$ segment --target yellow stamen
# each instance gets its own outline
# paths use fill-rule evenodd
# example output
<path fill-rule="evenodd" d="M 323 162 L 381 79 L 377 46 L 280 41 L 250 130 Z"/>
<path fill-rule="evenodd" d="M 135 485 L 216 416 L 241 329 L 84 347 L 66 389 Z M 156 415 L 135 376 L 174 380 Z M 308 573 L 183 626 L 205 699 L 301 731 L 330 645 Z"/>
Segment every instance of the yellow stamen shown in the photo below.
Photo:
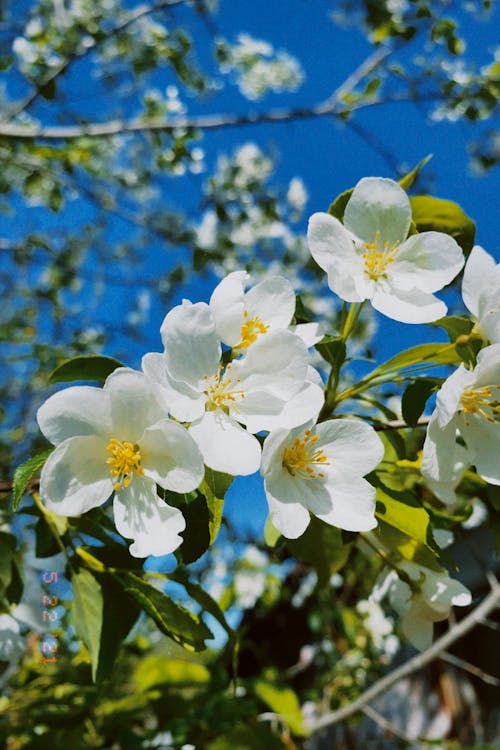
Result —
<path fill-rule="evenodd" d="M 228 377 L 231 369 L 231 364 L 228 364 L 224 372 L 222 365 L 219 365 L 218 369 L 215 375 L 210 378 L 205 374 L 204 378 L 207 384 L 205 391 L 208 397 L 207 410 L 213 410 L 216 408 L 226 408 L 230 406 L 234 409 L 237 401 L 245 398 L 245 394 L 243 390 L 235 390 L 234 384 L 239 383 L 241 379 L 236 379 Z"/>
<path fill-rule="evenodd" d="M 122 441 L 112 438 L 107 446 L 107 450 L 111 455 L 106 462 L 109 466 L 111 475 L 115 481 L 114 485 L 114 489 L 117 493 L 122 487 L 128 487 L 133 477 L 134 472 L 139 475 L 144 475 L 144 470 L 141 464 L 142 457 L 138 446 L 131 444 L 130 442 Z"/>
<path fill-rule="evenodd" d="M 500 392 L 500 386 L 486 386 L 476 389 L 466 388 L 463 393 L 460 401 L 462 414 L 466 415 L 466 424 L 468 424 L 467 419 L 467 415 L 473 414 L 482 417 L 491 423 L 500 422 L 500 402 L 498 398 L 498 393 L 494 396 L 493 391 Z"/>
<path fill-rule="evenodd" d="M 251 344 L 255 342 L 260 335 L 266 333 L 269 329 L 269 325 L 264 324 L 262 320 L 259 316 L 255 316 L 252 318 L 248 318 L 248 312 L 244 310 L 244 322 L 241 328 L 241 342 L 233 349 L 241 349 L 248 348 Z"/>
<path fill-rule="evenodd" d="M 317 470 L 317 466 L 321 467 L 329 464 L 327 457 L 323 450 L 314 447 L 318 440 L 318 435 L 314 434 L 309 429 L 304 432 L 303 438 L 299 437 L 295 438 L 291 446 L 285 450 L 282 462 L 283 467 L 293 476 L 298 476 L 302 478 L 323 478 L 325 474 Z"/>
<path fill-rule="evenodd" d="M 375 237 L 375 241 L 371 243 L 365 243 L 365 250 L 362 254 L 365 266 L 365 271 L 369 278 L 376 281 L 381 277 L 386 277 L 387 266 L 394 262 L 395 257 L 399 243 L 397 241 L 391 244 L 386 240 L 383 244 L 380 240 L 380 233 L 377 229 Z"/>

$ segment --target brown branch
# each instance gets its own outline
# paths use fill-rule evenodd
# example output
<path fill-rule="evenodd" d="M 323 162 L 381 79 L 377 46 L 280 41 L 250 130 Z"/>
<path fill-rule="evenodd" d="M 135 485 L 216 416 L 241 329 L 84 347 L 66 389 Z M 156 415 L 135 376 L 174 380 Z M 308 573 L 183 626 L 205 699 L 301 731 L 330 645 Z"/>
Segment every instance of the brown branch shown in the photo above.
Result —
<path fill-rule="evenodd" d="M 408 424 L 405 420 L 393 420 L 385 423 L 377 422 L 372 425 L 375 431 L 385 431 L 401 429 L 406 428 L 412 428 L 413 426 Z M 427 426 L 429 423 L 431 417 L 421 417 L 418 421 L 416 426 Z"/>
<path fill-rule="evenodd" d="M 376 682 L 354 701 L 336 710 L 325 714 L 317 719 L 310 728 L 312 733 L 316 733 L 328 727 L 339 723 L 361 711 L 376 698 L 402 679 L 421 669 L 438 657 L 477 625 L 500 604 L 500 586 L 494 577 L 490 574 L 489 579 L 492 590 L 479 605 L 462 620 L 450 628 L 442 637 L 437 640 L 425 651 L 417 655 Z"/>
<path fill-rule="evenodd" d="M 240 115 L 228 113 L 187 117 L 180 117 L 167 121 L 163 118 L 135 118 L 131 120 L 114 120 L 104 123 L 89 123 L 80 125 L 54 126 L 33 125 L 29 126 L 13 125 L 6 121 L 0 123 L 0 136 L 14 139 L 29 140 L 37 139 L 56 140 L 74 139 L 84 137 L 108 137 L 129 133 L 171 131 L 177 128 L 189 128 L 205 130 L 261 124 L 281 123 L 300 119 L 308 119 L 326 116 L 339 116 L 345 111 L 343 101 L 345 95 L 361 82 L 365 76 L 374 71 L 391 52 L 391 47 L 377 50 L 363 61 L 353 73 L 326 100 L 312 107 L 296 109 L 277 109 L 266 112 L 257 112 Z M 348 111 L 354 111 L 357 107 L 350 107 Z M 364 106 L 375 104 L 374 100 Z"/>
<path fill-rule="evenodd" d="M 500 679 L 485 672 L 477 666 L 466 661 L 454 655 L 444 651 L 438 658 L 477 677 L 486 683 L 495 686 L 500 686 Z"/>
<path fill-rule="evenodd" d="M 3 122 L 8 123 L 32 105 L 41 95 L 42 89 L 63 75 L 74 62 L 85 58 L 88 54 L 119 33 L 123 31 L 140 19 L 157 11 L 184 3 L 186 0 L 158 0 L 158 2 L 150 4 L 142 4 L 129 13 L 126 18 L 98 37 L 92 38 L 88 45 L 76 50 L 71 57 L 66 58 L 60 65 L 53 70 L 19 103 L 12 108 Z"/>

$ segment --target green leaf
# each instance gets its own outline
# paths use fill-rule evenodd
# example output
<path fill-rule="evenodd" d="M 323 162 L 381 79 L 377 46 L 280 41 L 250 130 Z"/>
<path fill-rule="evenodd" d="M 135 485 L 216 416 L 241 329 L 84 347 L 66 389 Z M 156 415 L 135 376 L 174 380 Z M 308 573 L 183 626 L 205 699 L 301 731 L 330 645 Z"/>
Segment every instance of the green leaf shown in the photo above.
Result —
<path fill-rule="evenodd" d="M 53 448 L 51 448 L 29 459 L 24 463 L 17 467 L 14 473 L 13 480 L 13 504 L 12 502 L 13 511 L 16 511 L 20 501 L 25 492 L 27 487 L 30 482 L 39 472 L 44 465 Z"/>
<path fill-rule="evenodd" d="M 440 550 L 433 537 L 429 514 L 418 502 L 409 491 L 398 491 L 386 486 L 376 474 L 372 473 L 367 478 L 377 489 L 376 495 L 377 499 L 376 516 L 380 519 L 428 548 L 438 556 L 440 555 Z"/>
<path fill-rule="evenodd" d="M 98 669 L 103 612 L 103 599 L 101 586 L 98 580 L 86 569 L 82 569 L 72 576 L 73 593 L 74 597 L 72 608 L 74 626 L 78 636 L 87 648 L 90 656 L 93 680 L 95 681 Z"/>
<path fill-rule="evenodd" d="M 281 536 L 281 532 L 272 524 L 271 518 L 272 517 L 268 516 L 265 526 L 264 531 L 264 539 L 267 546 L 274 548 L 278 541 Z"/>
<path fill-rule="evenodd" d="M 152 655 L 141 659 L 133 674 L 133 681 L 140 694 L 155 686 L 164 685 L 179 687 L 186 687 L 206 685 L 210 680 L 210 670 L 204 665 L 158 655 Z"/>
<path fill-rule="evenodd" d="M 468 255 L 474 245 L 475 233 L 475 224 L 457 203 L 429 196 L 412 196 L 410 200 L 412 211 L 412 216 L 419 232 L 436 231 L 445 233 L 453 237 Z"/>
<path fill-rule="evenodd" d="M 338 372 L 344 361 L 346 356 L 346 347 L 345 340 L 341 337 L 324 336 L 315 346 L 316 349 L 325 360 Z"/>
<path fill-rule="evenodd" d="M 254 687 L 256 695 L 275 713 L 279 715 L 289 728 L 294 735 L 302 736 L 306 736 L 310 733 L 304 726 L 302 713 L 299 701 L 297 695 L 291 688 L 279 685 L 263 680 L 258 680 Z"/>
<path fill-rule="evenodd" d="M 402 178 L 399 180 L 399 184 L 406 192 L 412 187 L 414 183 L 417 178 L 420 171 L 428 162 L 432 157 L 432 153 L 420 161 L 413 170 L 412 170 Z"/>
<path fill-rule="evenodd" d="M 206 625 L 196 616 L 176 603 L 167 595 L 131 572 L 117 574 L 117 578 L 127 594 L 140 604 L 145 611 L 154 621 L 160 630 L 182 646 L 188 650 L 200 651 L 206 648 L 204 641 L 213 637 Z"/>
<path fill-rule="evenodd" d="M 48 204 L 51 210 L 55 212 L 59 212 L 63 204 L 63 194 L 61 188 L 56 185 L 50 190 Z"/>
<path fill-rule="evenodd" d="M 351 548 L 350 544 L 343 543 L 341 530 L 329 525 L 313 516 L 307 529 L 299 539 L 287 540 L 286 545 L 293 556 L 313 566 L 317 573 L 319 586 L 324 586 L 328 584 L 332 575 L 342 568 L 348 559 Z"/>
<path fill-rule="evenodd" d="M 343 221 L 346 206 L 354 190 L 354 187 L 341 193 L 330 205 L 328 209 L 328 213 L 336 218 L 340 221 Z"/>
<path fill-rule="evenodd" d="M 403 394 L 402 399 L 402 416 L 406 423 L 412 427 L 416 427 L 419 419 L 423 412 L 427 401 L 430 396 L 439 386 L 439 381 L 433 378 L 421 378 L 415 380 L 408 385 Z"/>
<path fill-rule="evenodd" d="M 451 342 L 455 342 L 459 336 L 470 334 L 474 324 L 470 318 L 463 316 L 448 316 L 439 319 L 431 323 L 431 325 L 442 328 L 446 331 Z"/>
<path fill-rule="evenodd" d="M 460 360 L 453 346 L 445 343 L 429 343 L 415 346 L 401 352 L 373 370 L 367 377 L 371 378 L 376 375 L 393 372 L 417 365 L 422 365 L 426 363 L 443 364 L 458 364 Z"/>
<path fill-rule="evenodd" d="M 206 466 L 205 478 L 200 487 L 200 490 L 206 498 L 209 515 L 210 545 L 214 542 L 218 534 L 222 520 L 222 514 L 225 495 L 233 481 L 234 477 L 225 473 L 217 472 Z"/>
<path fill-rule="evenodd" d="M 15 536 L 6 532 L 0 532 L 0 595 L 2 593 L 1 589 L 7 589 L 11 581 L 12 575 L 12 560 L 13 562 L 17 542 Z"/>
<path fill-rule="evenodd" d="M 99 355 L 81 355 L 66 360 L 53 370 L 49 377 L 49 383 L 80 381 L 96 381 L 103 383 L 109 375 L 116 369 L 124 366 L 121 362 L 111 357 Z"/>
<path fill-rule="evenodd" d="M 182 571 L 178 570 L 170 576 L 171 580 L 178 581 L 185 588 L 188 595 L 200 605 L 202 610 L 210 614 L 215 618 L 228 634 L 231 640 L 235 638 L 235 631 L 231 628 L 227 622 L 223 612 L 217 602 L 199 585 L 189 580 L 188 576 Z"/>
<path fill-rule="evenodd" d="M 203 553 L 207 550 L 211 543 L 210 526 L 210 516 L 206 499 L 199 491 L 194 499 L 188 499 L 184 502 L 176 502 L 176 507 L 180 509 L 186 521 L 186 528 L 182 535 L 184 540 L 181 546 L 175 550 L 176 559 L 182 564 L 187 565 L 199 559 Z"/>
<path fill-rule="evenodd" d="M 285 746 L 280 738 L 265 725 L 261 724 L 255 724 L 251 726 L 236 726 L 227 733 L 221 735 L 207 745 L 205 750 L 285 750 Z"/>

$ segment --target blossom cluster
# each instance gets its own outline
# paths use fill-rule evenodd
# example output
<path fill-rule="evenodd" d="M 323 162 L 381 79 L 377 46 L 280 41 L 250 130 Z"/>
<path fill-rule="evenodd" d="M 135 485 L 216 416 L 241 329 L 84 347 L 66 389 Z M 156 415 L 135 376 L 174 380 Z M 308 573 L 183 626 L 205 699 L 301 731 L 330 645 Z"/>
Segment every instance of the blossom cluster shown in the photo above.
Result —
<path fill-rule="evenodd" d="M 312 514 L 325 523 L 351 532 L 368 532 L 376 527 L 375 488 L 365 477 L 376 468 L 384 456 L 383 444 L 373 427 L 360 419 L 334 415 L 324 402 L 331 386 L 312 365 L 309 349 L 323 339 L 317 323 L 295 324 L 296 297 L 291 282 L 282 276 L 270 276 L 249 288 L 250 277 L 244 270 L 230 272 L 214 290 L 208 302 L 184 301 L 167 313 L 160 330 L 164 351 L 144 354 L 141 372 L 121 366 L 109 375 L 103 387 L 73 386 L 50 397 L 37 412 L 40 430 L 55 447 L 42 470 L 40 488 L 42 500 L 50 511 L 63 515 L 78 515 L 102 505 L 112 496 L 116 530 L 131 541 L 130 553 L 137 558 L 170 553 L 181 544 L 185 521 L 172 493 L 190 493 L 200 488 L 207 469 L 233 476 L 246 476 L 261 470 L 271 525 L 286 538 L 295 539 L 306 531 Z M 397 321 L 412 323 L 432 322 L 446 314 L 446 305 L 434 294 L 452 281 L 465 264 L 461 248 L 450 235 L 434 231 L 415 233 L 409 199 L 398 183 L 383 178 L 365 178 L 355 187 L 346 204 L 343 221 L 327 213 L 315 213 L 309 221 L 308 242 L 311 255 L 327 275 L 328 286 L 354 310 L 368 299 L 376 310 Z M 447 502 L 464 468 L 472 464 L 485 481 L 499 485 L 498 448 L 500 441 L 500 268 L 482 248 L 475 247 L 466 263 L 462 289 L 464 302 L 473 318 L 470 336 L 481 343 L 475 367 L 461 365 L 441 386 L 423 448 L 422 473 L 437 497 Z M 469 604 L 469 591 L 446 575 L 405 560 L 399 564 L 400 576 L 390 570 L 379 589 L 389 593 L 391 604 L 401 616 L 408 639 L 422 649 L 432 636 L 432 622 L 446 617 L 452 604 Z M 344 324 L 339 337 L 345 342 L 352 331 L 349 327 Z"/>

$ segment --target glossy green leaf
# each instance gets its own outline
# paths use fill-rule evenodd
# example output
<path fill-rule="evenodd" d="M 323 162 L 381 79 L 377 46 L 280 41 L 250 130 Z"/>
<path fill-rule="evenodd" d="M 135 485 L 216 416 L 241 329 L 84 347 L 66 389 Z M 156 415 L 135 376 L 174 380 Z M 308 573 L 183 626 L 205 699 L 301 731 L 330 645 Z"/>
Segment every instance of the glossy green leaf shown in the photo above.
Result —
<path fill-rule="evenodd" d="M 402 416 L 406 423 L 415 428 L 425 408 L 426 403 L 431 394 L 439 387 L 439 381 L 432 378 L 422 378 L 412 381 L 406 388 L 402 397 Z"/>
<path fill-rule="evenodd" d="M 415 346 L 401 352 L 373 370 L 368 377 L 394 372 L 418 365 L 428 364 L 458 364 L 460 361 L 455 349 L 451 344 L 441 343 L 429 343 Z"/>
<path fill-rule="evenodd" d="M 78 636 L 87 648 L 91 661 L 92 677 L 95 682 L 98 668 L 103 612 L 103 598 L 100 583 L 87 569 L 82 569 L 72 576 L 73 596 L 72 612 L 73 616 L 73 623 Z"/>
<path fill-rule="evenodd" d="M 254 688 L 256 694 L 274 713 L 278 714 L 283 721 L 289 728 L 292 734 L 300 736 L 307 736 L 309 733 L 304 725 L 301 707 L 297 695 L 291 688 L 275 684 L 266 680 L 261 679 L 256 682 Z"/>
<path fill-rule="evenodd" d="M 14 473 L 13 480 L 13 501 L 12 506 L 14 511 L 16 511 L 20 501 L 30 482 L 40 471 L 54 448 L 51 448 L 29 459 L 24 463 L 17 467 Z"/>
<path fill-rule="evenodd" d="M 353 192 L 354 188 L 351 188 L 341 193 L 330 205 L 328 209 L 328 213 L 336 218 L 340 221 L 343 221 L 346 206 Z"/>
<path fill-rule="evenodd" d="M 474 324 L 470 318 L 463 316 L 446 316 L 435 321 L 429 324 L 438 327 L 443 328 L 447 333 L 451 342 L 455 342 L 459 336 L 470 334 Z"/>
<path fill-rule="evenodd" d="M 212 634 L 205 624 L 198 617 L 175 602 L 166 594 L 153 586 L 134 573 L 128 572 L 116 575 L 127 594 L 140 604 L 145 611 L 154 621 L 159 629 L 180 645 L 189 650 L 199 651 L 205 649 L 205 640 L 212 638 Z"/>
<path fill-rule="evenodd" d="M 338 372 L 344 361 L 346 356 L 346 347 L 345 340 L 341 337 L 324 336 L 315 346 L 315 348 L 324 359 Z"/>
<path fill-rule="evenodd" d="M 457 203 L 429 196 L 414 196 L 410 198 L 413 219 L 419 232 L 436 231 L 445 233 L 453 237 L 468 255 L 474 245 L 475 233 L 475 224 Z"/>
<path fill-rule="evenodd" d="M 203 553 L 207 550 L 211 543 L 210 528 L 210 516 L 206 499 L 202 493 L 198 492 L 193 499 L 187 499 L 186 502 L 177 502 L 176 505 L 182 513 L 186 522 L 186 528 L 182 533 L 183 543 L 175 552 L 176 559 L 182 564 L 187 565 L 199 559 Z"/>
<path fill-rule="evenodd" d="M 292 555 L 299 560 L 309 563 L 315 568 L 318 578 L 318 585 L 323 586 L 327 585 L 332 575 L 343 567 L 349 556 L 351 545 L 343 543 L 341 531 L 313 516 L 307 529 L 299 539 L 287 540 L 286 544 Z"/>
<path fill-rule="evenodd" d="M 225 473 L 217 472 L 206 466 L 205 478 L 201 485 L 200 490 L 205 496 L 209 513 L 209 521 L 210 541 L 211 545 L 215 540 L 218 534 L 222 520 L 222 515 L 225 495 L 233 481 L 234 477 Z"/>
<path fill-rule="evenodd" d="M 53 370 L 49 377 L 49 382 L 54 383 L 58 382 L 87 381 L 96 381 L 103 384 L 107 377 L 116 369 L 124 366 L 121 362 L 111 357 L 99 355 L 83 355 L 71 358 L 63 362 Z"/>

